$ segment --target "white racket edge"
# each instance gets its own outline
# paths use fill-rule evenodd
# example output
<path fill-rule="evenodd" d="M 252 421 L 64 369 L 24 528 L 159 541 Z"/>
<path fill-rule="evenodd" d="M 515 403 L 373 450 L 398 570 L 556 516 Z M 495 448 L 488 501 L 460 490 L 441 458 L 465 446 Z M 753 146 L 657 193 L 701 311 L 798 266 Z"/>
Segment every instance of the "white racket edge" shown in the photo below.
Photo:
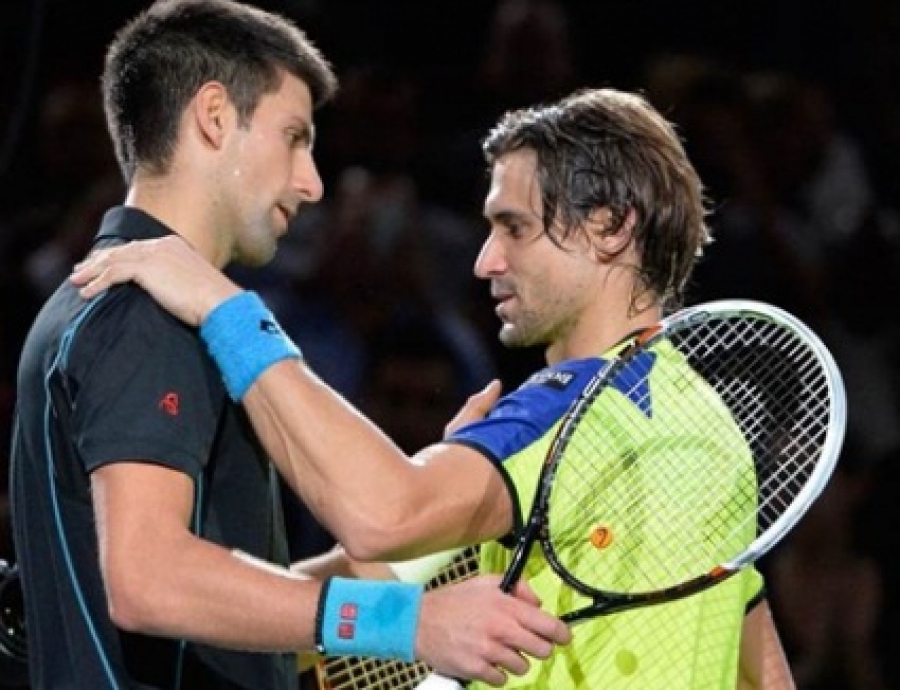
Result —
<path fill-rule="evenodd" d="M 454 558 L 465 549 L 456 548 L 404 561 L 390 562 L 388 566 L 399 581 L 410 583 L 427 583 L 432 579 L 445 567 L 451 563 Z"/>
<path fill-rule="evenodd" d="M 690 318 L 690 312 L 746 312 L 749 316 L 758 317 L 762 316 L 786 325 L 804 340 L 822 363 L 833 412 L 820 460 L 817 464 L 812 475 L 798 494 L 789 508 L 735 559 L 722 565 L 723 569 L 735 572 L 754 562 L 770 550 L 790 531 L 825 488 L 840 456 L 847 426 L 847 406 L 845 385 L 839 368 L 831 352 L 817 334 L 801 320 L 785 310 L 770 304 L 751 300 L 720 300 L 686 308 L 661 323 L 677 319 Z"/>
<path fill-rule="evenodd" d="M 451 679 L 436 673 L 431 673 L 425 679 L 415 686 L 415 690 L 464 690 L 464 686 L 460 684 L 457 680 Z"/>

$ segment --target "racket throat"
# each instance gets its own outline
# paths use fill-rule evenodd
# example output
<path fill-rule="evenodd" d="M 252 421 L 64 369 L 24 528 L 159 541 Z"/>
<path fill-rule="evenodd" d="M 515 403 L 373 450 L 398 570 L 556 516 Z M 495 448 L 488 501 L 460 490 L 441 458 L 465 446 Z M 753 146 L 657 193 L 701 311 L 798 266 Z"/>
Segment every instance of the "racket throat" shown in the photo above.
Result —
<path fill-rule="evenodd" d="M 610 594 L 594 595 L 592 604 L 561 615 L 560 619 L 569 625 L 573 625 L 596 617 L 624 612 L 636 608 L 668 603 L 692 596 L 717 585 L 739 572 L 740 568 L 731 568 L 720 566 L 709 573 L 679 585 L 655 592 L 646 592 L 639 594 Z"/>

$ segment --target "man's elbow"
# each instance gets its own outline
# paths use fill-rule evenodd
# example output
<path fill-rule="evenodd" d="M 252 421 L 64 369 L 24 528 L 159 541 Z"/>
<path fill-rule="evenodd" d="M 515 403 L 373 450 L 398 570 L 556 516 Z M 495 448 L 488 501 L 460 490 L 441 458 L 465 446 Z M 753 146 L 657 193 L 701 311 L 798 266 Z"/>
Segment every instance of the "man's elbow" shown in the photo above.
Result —
<path fill-rule="evenodd" d="M 406 557 L 409 547 L 417 540 L 414 527 L 417 523 L 416 511 L 404 509 L 398 505 L 386 509 L 364 514 L 347 515 L 340 533 L 335 535 L 347 553 L 352 559 L 360 561 L 384 561 Z"/>
<path fill-rule="evenodd" d="M 162 634 L 167 628 L 167 618 L 181 606 L 177 584 L 173 581 L 171 569 L 157 564 L 166 561 L 143 560 L 132 555 L 119 561 L 118 566 L 114 566 L 109 562 L 105 563 L 102 570 L 109 619 L 120 629 L 129 632 L 149 634 Z"/>
<path fill-rule="evenodd" d="M 108 613 L 111 620 L 119 629 L 130 632 L 143 633 L 150 632 L 156 627 L 155 622 L 161 602 L 153 593 L 151 583 L 141 581 L 145 578 L 128 574 L 120 574 L 106 579 L 106 590 Z"/>

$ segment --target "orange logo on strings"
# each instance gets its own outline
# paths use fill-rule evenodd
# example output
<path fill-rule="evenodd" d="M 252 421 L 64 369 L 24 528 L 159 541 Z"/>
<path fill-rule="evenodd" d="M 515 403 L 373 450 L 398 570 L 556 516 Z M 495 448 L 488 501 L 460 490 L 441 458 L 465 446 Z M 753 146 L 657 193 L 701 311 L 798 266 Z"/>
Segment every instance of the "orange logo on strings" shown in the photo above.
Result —
<path fill-rule="evenodd" d="M 591 531 L 590 536 L 590 541 L 593 546 L 598 549 L 604 549 L 609 547 L 612 543 L 614 539 L 612 530 L 604 525 L 595 525 Z"/>

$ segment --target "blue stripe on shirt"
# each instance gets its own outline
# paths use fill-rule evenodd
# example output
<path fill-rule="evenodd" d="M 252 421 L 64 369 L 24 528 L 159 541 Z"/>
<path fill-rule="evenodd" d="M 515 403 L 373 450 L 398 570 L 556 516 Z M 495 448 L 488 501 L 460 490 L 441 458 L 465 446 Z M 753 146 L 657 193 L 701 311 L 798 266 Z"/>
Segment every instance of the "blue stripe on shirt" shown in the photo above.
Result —
<path fill-rule="evenodd" d="M 542 438 L 566 412 L 588 383 L 607 362 L 601 357 L 567 361 L 544 369 L 530 377 L 519 389 L 501 398 L 485 418 L 458 429 L 445 440 L 475 447 L 496 462 L 502 462 Z M 628 397 L 649 417 L 651 412 L 648 378 L 655 359 L 653 353 L 640 353 L 614 380 L 615 387 Z"/>

